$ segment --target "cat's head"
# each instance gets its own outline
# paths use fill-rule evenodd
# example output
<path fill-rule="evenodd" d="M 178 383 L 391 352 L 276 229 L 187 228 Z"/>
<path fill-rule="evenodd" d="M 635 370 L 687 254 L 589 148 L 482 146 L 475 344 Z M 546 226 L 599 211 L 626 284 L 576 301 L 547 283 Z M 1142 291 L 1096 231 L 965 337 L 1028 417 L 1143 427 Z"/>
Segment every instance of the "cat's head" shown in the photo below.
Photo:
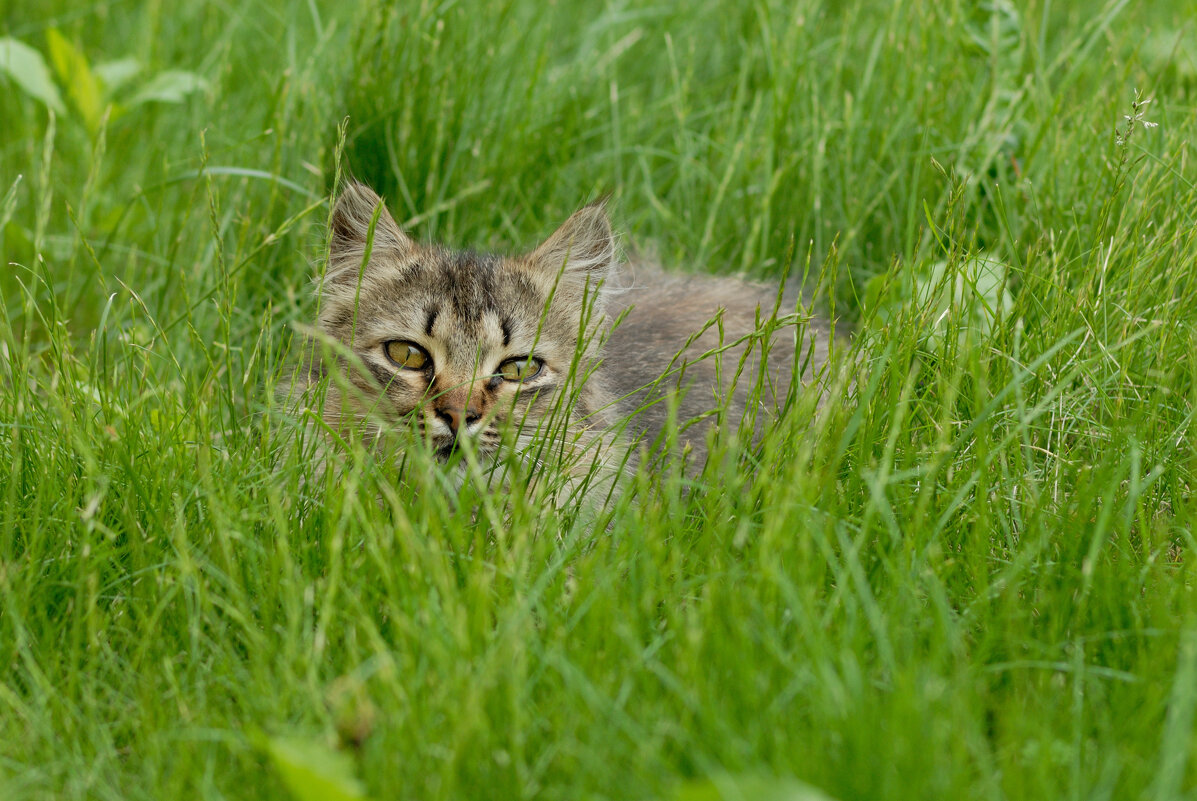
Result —
<path fill-rule="evenodd" d="M 533 429 L 558 405 L 562 397 L 598 357 L 604 307 L 600 288 L 616 262 L 615 238 L 601 204 L 583 207 L 531 253 L 509 257 L 421 244 L 408 237 L 393 220 L 379 197 L 365 185 L 350 183 L 337 200 L 332 216 L 329 260 L 320 284 L 320 329 L 354 353 L 361 367 L 340 360 L 349 381 L 361 392 L 356 413 L 372 412 L 408 426 L 427 438 L 440 457 L 447 458 L 461 438 L 468 436 L 482 454 L 496 450 L 505 419 Z M 360 398 L 377 401 L 376 409 L 362 409 Z M 581 416 L 567 404 L 567 418 Z"/>

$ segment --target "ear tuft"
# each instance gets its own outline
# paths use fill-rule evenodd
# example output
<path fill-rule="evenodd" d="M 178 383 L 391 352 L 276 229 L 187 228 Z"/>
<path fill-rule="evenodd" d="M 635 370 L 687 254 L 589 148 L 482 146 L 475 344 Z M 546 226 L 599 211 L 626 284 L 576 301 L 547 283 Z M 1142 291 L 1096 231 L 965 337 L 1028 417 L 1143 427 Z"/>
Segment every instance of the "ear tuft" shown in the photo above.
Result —
<path fill-rule="evenodd" d="M 592 284 L 606 277 L 616 261 L 616 241 L 602 201 L 584 207 L 576 212 L 530 255 L 530 261 L 540 270 L 554 276 L 564 268 L 566 276 L 572 275 L 584 279 L 589 276 Z"/>

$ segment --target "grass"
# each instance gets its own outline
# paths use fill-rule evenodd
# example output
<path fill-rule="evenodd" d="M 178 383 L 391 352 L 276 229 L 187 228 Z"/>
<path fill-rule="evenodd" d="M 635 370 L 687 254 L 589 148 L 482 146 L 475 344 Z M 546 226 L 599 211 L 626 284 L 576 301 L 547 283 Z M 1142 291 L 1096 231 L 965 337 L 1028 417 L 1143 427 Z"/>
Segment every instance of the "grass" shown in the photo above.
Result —
<path fill-rule="evenodd" d="M 285 798 L 288 763 L 340 778 L 340 791 L 378 798 L 800 798 L 798 790 L 738 791 L 719 776 L 797 779 L 836 799 L 1197 798 L 1197 604 L 1192 563 L 1197 280 L 1197 34 L 1191 2 L 704 2 L 689 4 L 259 0 L 238 4 L 43 0 L 0 8 L 0 32 L 63 62 L 58 115 L 0 73 L 0 369 L 0 701 L 0 798 Z M 695 483 L 668 463 L 631 479 L 638 490 L 597 520 L 512 497 L 473 515 L 450 503 L 433 473 L 411 488 L 360 449 L 343 482 L 316 482 L 301 450 L 280 448 L 287 423 L 269 401 L 298 323 L 308 322 L 342 119 L 348 168 L 383 190 L 415 234 L 463 246 L 528 248 L 578 205 L 607 191 L 628 244 L 680 269 L 779 276 L 789 263 L 834 275 L 818 302 L 852 325 L 858 369 L 822 417 L 800 402 L 756 448 L 725 437 Z M 163 102 L 131 100 L 163 70 L 190 71 L 204 82 Z M 121 92 L 87 73 L 132 57 L 142 69 Z M 979 279 L 976 264 L 998 264 L 997 280 Z"/>

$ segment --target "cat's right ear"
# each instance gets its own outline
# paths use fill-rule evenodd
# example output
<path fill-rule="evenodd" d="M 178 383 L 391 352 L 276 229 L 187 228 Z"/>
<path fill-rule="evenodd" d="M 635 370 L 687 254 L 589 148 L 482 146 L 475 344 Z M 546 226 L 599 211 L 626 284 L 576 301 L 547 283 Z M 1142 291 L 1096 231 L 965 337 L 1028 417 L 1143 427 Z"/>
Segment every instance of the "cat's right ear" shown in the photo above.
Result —
<path fill-rule="evenodd" d="M 607 278 L 617 259 L 616 240 L 602 202 L 585 206 L 576 212 L 526 259 L 530 267 L 551 283 L 561 273 L 564 289 L 580 288 L 588 282 L 593 287 Z"/>
<path fill-rule="evenodd" d="M 405 255 L 415 248 L 415 243 L 401 230 L 387 210 L 383 201 L 373 190 L 358 182 L 348 182 L 334 205 L 330 223 L 329 263 L 326 278 L 332 281 L 356 279 L 369 241 L 372 261 L 380 257 Z M 373 228 L 372 242 L 370 230 L 377 211 L 378 216 Z"/>

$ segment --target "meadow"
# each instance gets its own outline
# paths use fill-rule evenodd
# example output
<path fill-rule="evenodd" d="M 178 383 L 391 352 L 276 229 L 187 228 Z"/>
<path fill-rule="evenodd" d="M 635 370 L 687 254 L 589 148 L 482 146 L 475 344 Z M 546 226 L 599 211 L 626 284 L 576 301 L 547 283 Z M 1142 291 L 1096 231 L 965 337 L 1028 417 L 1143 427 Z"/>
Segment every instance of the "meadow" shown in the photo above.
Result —
<path fill-rule="evenodd" d="M 1197 595 L 1194 591 L 1193 409 L 1197 394 L 1197 7 L 1192 0 L 843 0 L 692 1 L 256 0 L 217 2 L 12 0 L 0 6 L 0 732 L 0 799 L 777 799 L 1197 799 Z M 360 446 L 334 481 L 289 441 L 272 393 L 313 310 L 332 191 L 348 171 L 375 186 L 415 237 L 505 251 L 533 246 L 578 206 L 603 194 L 626 246 L 682 271 L 805 277 L 812 303 L 851 335 L 823 412 L 801 395 L 759 443 L 725 430 L 700 476 L 651 459 L 627 478 L 631 490 L 595 515 L 521 496 L 454 498 L 433 470 L 408 485 Z"/>

